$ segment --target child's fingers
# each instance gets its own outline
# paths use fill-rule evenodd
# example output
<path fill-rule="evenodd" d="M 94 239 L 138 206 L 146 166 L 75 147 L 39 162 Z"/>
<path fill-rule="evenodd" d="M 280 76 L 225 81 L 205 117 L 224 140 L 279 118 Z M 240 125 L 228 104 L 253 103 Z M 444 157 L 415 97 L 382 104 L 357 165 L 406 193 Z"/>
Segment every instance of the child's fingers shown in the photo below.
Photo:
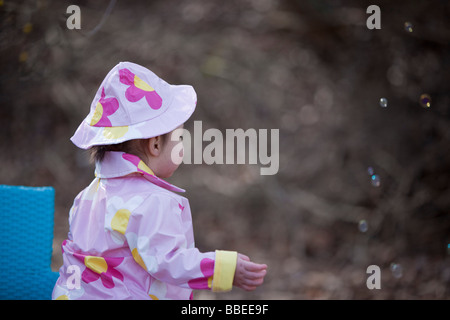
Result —
<path fill-rule="evenodd" d="M 260 270 L 262 271 L 254 272 L 245 272 L 244 276 L 246 280 L 247 279 L 252 279 L 250 280 L 262 278 L 267 274 L 266 270 Z"/>
<path fill-rule="evenodd" d="M 249 261 L 250 261 L 250 258 L 247 256 L 243 254 L 239 253 L 238 255 L 240 259 L 241 258 L 242 260 Z"/>
<path fill-rule="evenodd" d="M 244 284 L 248 286 L 260 286 L 264 281 L 264 277 L 257 277 L 259 278 L 251 279 L 246 279 L 244 280 Z"/>
<path fill-rule="evenodd" d="M 246 270 L 252 272 L 256 272 L 267 269 L 267 265 L 265 264 L 258 264 L 250 261 L 246 261 L 244 264 L 245 271 Z"/>

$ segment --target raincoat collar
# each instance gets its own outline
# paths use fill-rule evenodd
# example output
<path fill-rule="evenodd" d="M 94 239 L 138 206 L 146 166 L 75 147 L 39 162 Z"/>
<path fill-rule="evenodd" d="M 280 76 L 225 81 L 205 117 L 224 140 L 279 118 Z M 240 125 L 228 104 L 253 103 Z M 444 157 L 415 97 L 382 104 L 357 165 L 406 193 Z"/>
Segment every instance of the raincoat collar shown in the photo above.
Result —
<path fill-rule="evenodd" d="M 138 173 L 148 180 L 152 183 L 168 190 L 176 192 L 185 192 L 185 190 L 175 186 L 156 176 L 150 168 L 138 157 L 134 155 L 121 152 L 112 152 L 106 152 L 105 156 L 102 162 L 97 162 L 95 172 L 96 177 L 101 178 L 116 178 L 125 176 L 129 174 Z"/>

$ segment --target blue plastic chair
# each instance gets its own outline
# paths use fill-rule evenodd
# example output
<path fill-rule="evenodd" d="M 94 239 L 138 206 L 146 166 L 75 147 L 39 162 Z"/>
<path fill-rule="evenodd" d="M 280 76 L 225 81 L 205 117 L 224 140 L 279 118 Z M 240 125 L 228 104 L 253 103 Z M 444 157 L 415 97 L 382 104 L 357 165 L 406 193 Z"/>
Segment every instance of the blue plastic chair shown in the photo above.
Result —
<path fill-rule="evenodd" d="M 51 271 L 54 216 L 54 202 L 55 192 L 52 187 L 31 187 L 0 185 L 0 295 L 0 299 L 15 300 L 44 300 L 51 299 L 52 290 L 60 273 Z"/>

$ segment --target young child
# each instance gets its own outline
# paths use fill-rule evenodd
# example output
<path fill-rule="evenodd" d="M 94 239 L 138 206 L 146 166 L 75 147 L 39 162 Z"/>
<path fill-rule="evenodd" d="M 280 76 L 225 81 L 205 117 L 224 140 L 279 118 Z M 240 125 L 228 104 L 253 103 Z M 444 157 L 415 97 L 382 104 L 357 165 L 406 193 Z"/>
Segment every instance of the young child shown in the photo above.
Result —
<path fill-rule="evenodd" d="M 246 290 L 253 290 L 262 283 L 266 272 L 266 265 L 253 263 L 249 258 L 236 252 L 219 250 L 203 253 L 195 247 L 189 201 L 174 192 L 185 192 L 162 179 L 171 176 L 178 166 L 172 160 L 172 150 L 179 142 L 179 130 L 192 114 L 196 105 L 196 93 L 190 85 L 170 85 L 146 68 L 130 62 L 121 62 L 112 69 L 103 81 L 91 105 L 91 110 L 71 139 L 74 144 L 83 149 L 90 149 L 96 163 L 95 180 L 75 198 L 69 214 L 70 229 L 67 240 L 62 243 L 63 261 L 59 278 L 53 290 L 53 299 L 192 299 L 193 289 L 203 289 L 218 292 L 231 290 L 233 285 Z"/>

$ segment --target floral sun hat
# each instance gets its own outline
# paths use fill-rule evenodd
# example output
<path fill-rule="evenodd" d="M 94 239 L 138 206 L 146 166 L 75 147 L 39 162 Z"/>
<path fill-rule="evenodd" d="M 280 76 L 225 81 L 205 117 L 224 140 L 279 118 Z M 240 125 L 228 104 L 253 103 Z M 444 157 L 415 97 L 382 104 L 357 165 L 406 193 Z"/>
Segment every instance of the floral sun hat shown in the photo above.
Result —
<path fill-rule="evenodd" d="M 103 145 L 116 144 L 129 140 L 150 138 L 170 132 L 188 120 L 195 110 L 197 99 L 196 93 L 192 86 L 186 85 L 170 85 L 145 67 L 129 62 L 119 62 L 107 75 L 101 84 L 91 104 L 90 112 L 80 125 L 70 140 L 81 149 L 88 149 L 95 145 Z"/>

